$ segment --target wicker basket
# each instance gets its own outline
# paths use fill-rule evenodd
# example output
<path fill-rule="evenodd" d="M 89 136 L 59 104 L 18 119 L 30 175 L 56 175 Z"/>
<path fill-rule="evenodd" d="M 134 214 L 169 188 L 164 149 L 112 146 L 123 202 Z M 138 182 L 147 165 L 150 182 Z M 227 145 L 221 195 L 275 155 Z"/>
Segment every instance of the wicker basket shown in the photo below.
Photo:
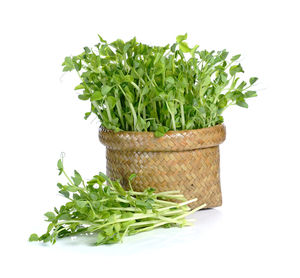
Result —
<path fill-rule="evenodd" d="M 222 198 L 220 184 L 219 146 L 225 139 L 225 125 L 217 125 L 217 126 L 195 130 L 177 131 L 169 131 L 163 137 L 155 138 L 153 132 L 119 132 L 115 133 L 100 126 L 99 135 L 100 141 L 106 146 L 107 174 L 111 179 L 119 179 L 124 187 L 128 189 L 128 178 L 132 173 L 136 173 L 137 177 L 132 181 L 133 190 L 142 191 L 146 188 L 151 187 L 156 188 L 156 191 L 180 190 L 188 200 L 197 197 L 198 201 L 191 204 L 192 209 L 206 202 L 208 208 L 221 206 L 222 202 Z"/>

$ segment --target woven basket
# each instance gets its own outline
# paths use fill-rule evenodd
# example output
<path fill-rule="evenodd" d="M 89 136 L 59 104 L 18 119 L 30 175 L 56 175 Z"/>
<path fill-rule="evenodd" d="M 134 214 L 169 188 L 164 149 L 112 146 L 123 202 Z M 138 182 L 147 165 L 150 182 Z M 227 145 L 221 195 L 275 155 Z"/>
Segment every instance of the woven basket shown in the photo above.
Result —
<path fill-rule="evenodd" d="M 133 173 L 138 174 L 132 183 L 133 189 L 137 191 L 142 191 L 149 187 L 155 188 L 157 192 L 175 190 L 180 190 L 188 200 L 197 197 L 198 201 L 191 204 L 192 209 L 206 202 L 207 208 L 221 206 L 222 202 L 222 198 L 220 184 L 219 146 L 225 139 L 225 125 L 217 125 L 217 126 L 195 130 L 177 131 L 169 131 L 163 137 L 155 138 L 153 132 L 112 132 L 100 126 L 99 135 L 100 141 L 106 146 L 107 174 L 111 179 L 119 179 L 122 185 L 128 189 L 128 177 Z"/>

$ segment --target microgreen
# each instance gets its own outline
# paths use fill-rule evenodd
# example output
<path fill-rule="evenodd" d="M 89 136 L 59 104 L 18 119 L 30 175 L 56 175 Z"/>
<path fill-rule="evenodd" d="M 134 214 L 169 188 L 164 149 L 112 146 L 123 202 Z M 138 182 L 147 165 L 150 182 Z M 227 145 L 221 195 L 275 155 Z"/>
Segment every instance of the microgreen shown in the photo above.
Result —
<path fill-rule="evenodd" d="M 92 48 L 84 47 L 84 52 L 76 56 L 66 57 L 63 63 L 63 71 L 76 70 L 81 82 L 74 90 L 80 90 L 79 99 L 91 102 L 91 111 L 85 114 L 85 120 L 89 117 L 91 113 L 95 113 L 105 128 L 117 131 L 123 130 L 130 131 L 154 131 L 156 137 L 163 136 L 167 130 L 176 130 L 195 129 L 217 125 L 223 122 L 222 112 L 232 105 L 236 105 L 247 108 L 246 98 L 257 96 L 255 92 L 248 89 L 257 81 L 257 77 L 251 77 L 248 83 L 240 80 L 240 76 L 244 71 L 241 65 L 238 61 L 241 55 L 234 55 L 229 60 L 227 50 L 217 51 L 198 50 L 199 46 L 189 47 L 186 41 L 187 34 L 177 36 L 175 44 L 163 46 L 151 46 L 137 42 L 136 37 L 126 42 L 119 39 L 109 44 L 99 35 L 100 42 Z"/>
<path fill-rule="evenodd" d="M 110 179 L 103 173 L 93 176 L 93 178 L 85 182 L 77 171 L 74 171 L 74 175 L 70 178 L 65 172 L 62 158 L 57 163 L 59 174 L 63 173 L 67 180 L 67 184 L 57 183 L 59 191 L 68 201 L 58 209 L 55 206 L 54 211 L 46 212 L 44 215 L 49 223 L 46 233 L 40 236 L 33 234 L 29 237 L 29 241 L 56 242 L 57 238 L 61 238 L 81 234 L 97 234 L 96 245 L 120 242 L 125 236 L 147 231 L 160 227 L 181 227 L 192 224 L 184 218 L 195 211 L 204 207 L 204 205 L 192 210 L 187 205 L 197 200 L 195 199 L 187 201 L 179 191 L 160 192 L 156 194 L 154 188 L 149 188 L 142 192 L 136 192 L 131 189 L 129 191 L 125 191 L 118 181 L 114 181 Z M 129 178 L 130 183 L 135 177 L 134 173 Z M 177 200 L 181 202 L 173 202 Z"/>

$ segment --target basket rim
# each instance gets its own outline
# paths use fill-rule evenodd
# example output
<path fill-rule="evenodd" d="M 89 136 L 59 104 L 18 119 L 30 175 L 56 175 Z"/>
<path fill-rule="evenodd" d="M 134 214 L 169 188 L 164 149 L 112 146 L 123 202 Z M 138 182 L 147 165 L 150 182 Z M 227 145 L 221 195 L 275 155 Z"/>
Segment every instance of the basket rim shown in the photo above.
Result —
<path fill-rule="evenodd" d="M 201 131 L 206 130 L 211 130 L 214 128 L 219 127 L 221 126 L 226 127 L 224 123 L 213 126 L 202 128 L 197 129 L 181 130 L 175 130 L 177 131 L 171 130 L 167 131 L 164 136 L 167 135 L 184 133 Z M 123 134 L 127 133 L 132 135 L 147 134 L 153 134 L 154 136 L 154 131 L 126 131 L 120 130 L 122 131 L 115 132 L 112 130 L 108 129 L 101 125 L 99 127 L 99 132 L 103 132 L 101 131 L 107 132 L 111 132 L 115 134 Z M 158 138 L 162 138 L 163 136 L 162 137 L 158 137 Z"/>
<path fill-rule="evenodd" d="M 99 127 L 99 138 L 100 142 L 110 149 L 132 151 L 184 151 L 217 146 L 225 140 L 226 136 L 226 128 L 224 124 L 215 125 L 215 126 L 198 129 L 184 130 L 175 131 L 173 130 L 168 131 L 163 137 L 155 137 L 153 131 L 124 131 L 114 132 L 113 130 L 109 130 L 102 126 Z"/>

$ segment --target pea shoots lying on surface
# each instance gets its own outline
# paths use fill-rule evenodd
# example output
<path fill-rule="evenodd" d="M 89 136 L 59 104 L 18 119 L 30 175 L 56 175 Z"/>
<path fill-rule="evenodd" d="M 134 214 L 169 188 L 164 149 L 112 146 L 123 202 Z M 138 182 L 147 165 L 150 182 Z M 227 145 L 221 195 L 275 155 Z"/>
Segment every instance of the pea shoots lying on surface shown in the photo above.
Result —
<path fill-rule="evenodd" d="M 103 172 L 96 175 L 90 180 L 84 182 L 80 174 L 75 170 L 74 175 L 70 178 L 66 173 L 64 168 L 62 158 L 57 163 L 59 175 L 64 174 L 68 181 L 66 185 L 59 183 L 57 185 L 61 194 L 69 201 L 58 209 L 54 207 L 54 212 L 50 212 L 44 213 L 49 223 L 46 233 L 40 236 L 33 234 L 30 236 L 29 241 L 38 241 L 55 243 L 57 238 L 61 238 L 81 234 L 93 234 L 97 233 L 96 245 L 114 243 L 122 241 L 125 236 L 147 231 L 160 227 L 181 227 L 192 224 L 184 218 L 205 206 L 205 204 L 192 210 L 187 205 L 197 200 L 195 199 L 187 201 L 179 191 L 172 191 L 155 193 L 151 187 L 143 192 L 136 192 L 131 189 L 127 191 L 124 190 L 118 181 L 111 181 Z M 135 177 L 135 173 L 129 177 L 129 183 Z M 176 200 L 181 202 L 173 202 Z"/>

